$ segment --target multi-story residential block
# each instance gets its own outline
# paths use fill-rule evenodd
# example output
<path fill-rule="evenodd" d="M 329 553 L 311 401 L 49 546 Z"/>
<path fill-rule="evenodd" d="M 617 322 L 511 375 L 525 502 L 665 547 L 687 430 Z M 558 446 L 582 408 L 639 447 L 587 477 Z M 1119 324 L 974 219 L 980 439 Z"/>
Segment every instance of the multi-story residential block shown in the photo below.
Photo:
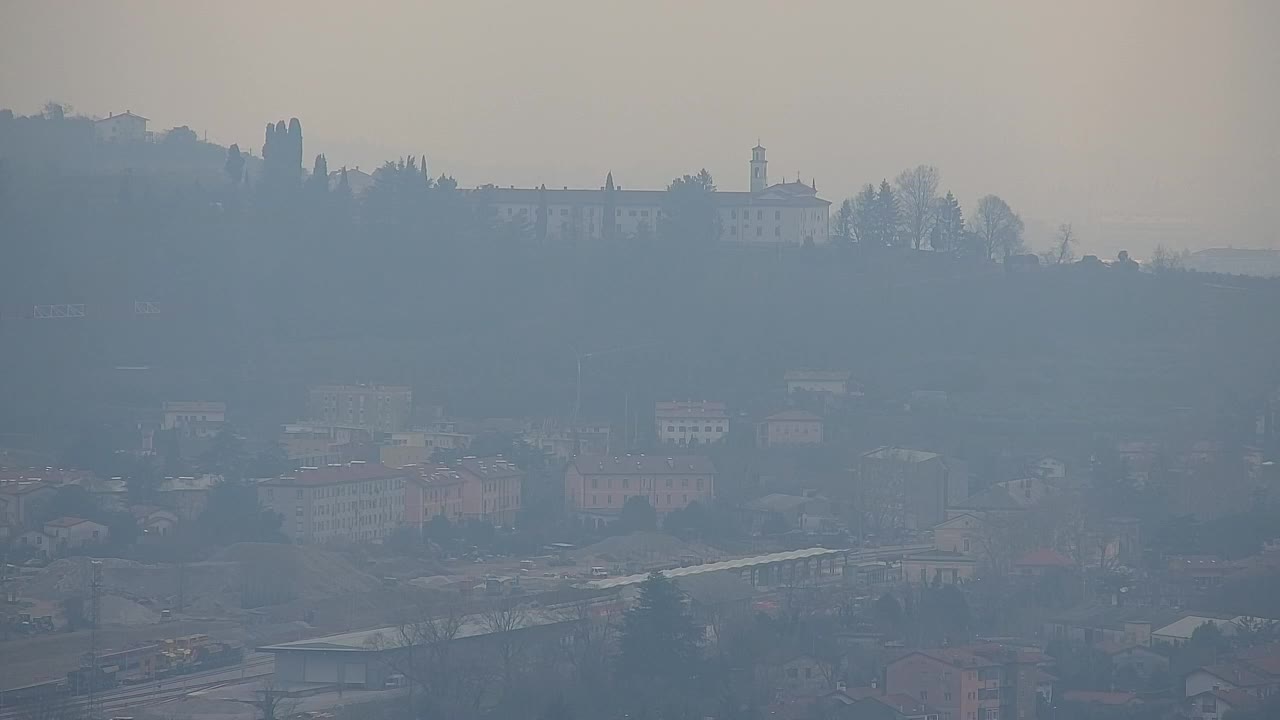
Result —
<path fill-rule="evenodd" d="M 941 720 L 1036 720 L 1036 696 L 1040 675 L 1038 667 L 1048 658 L 1038 653 L 985 644 L 974 646 L 920 650 L 909 653 L 889 663 L 885 671 L 885 691 L 889 694 L 900 694 L 915 698 L 937 709 Z"/>
<path fill-rule="evenodd" d="M 612 428 L 608 422 L 597 422 L 559 423 L 548 420 L 534 425 L 522 435 L 523 440 L 532 446 L 563 461 L 585 454 L 605 454 L 609 453 Z"/>
<path fill-rule="evenodd" d="M 580 456 L 569 463 L 565 476 L 565 498 L 570 512 L 595 523 L 604 523 L 616 518 L 627 499 L 637 496 L 645 497 L 660 515 L 683 508 L 696 501 L 707 502 L 714 497 L 716 470 L 711 461 L 704 456 L 665 457 L 638 455 L 620 456 Z"/>
<path fill-rule="evenodd" d="M 952 470 L 945 458 L 937 453 L 898 447 L 882 447 L 860 455 L 858 466 L 852 470 L 852 500 L 864 508 L 866 526 L 872 530 L 896 528 L 922 529 L 931 527 L 946 519 L 946 509 L 950 498 L 963 498 L 967 496 L 967 476 Z"/>
<path fill-rule="evenodd" d="M 412 391 L 410 387 L 374 385 L 328 385 L 310 388 L 308 403 L 309 419 L 327 425 L 387 433 L 405 430 L 409 423 L 412 406 Z"/>
<path fill-rule="evenodd" d="M 344 465 L 303 468 L 289 475 L 260 481 L 258 485 L 259 502 L 265 507 L 284 516 L 280 530 L 293 542 L 303 544 L 331 542 L 380 542 L 405 520 L 405 487 L 409 474 L 380 464 L 353 461 Z"/>
<path fill-rule="evenodd" d="M 216 436 L 226 424 L 226 404 L 222 402 L 190 401 L 168 401 L 163 403 L 162 409 L 163 417 L 161 430 L 176 430 L 187 437 L 207 438 Z"/>
<path fill-rule="evenodd" d="M 849 395 L 850 391 L 849 383 L 850 373 L 846 371 L 812 370 L 797 369 L 785 371 L 784 380 L 788 394 L 799 392 L 820 393 L 839 397 Z"/>
<path fill-rule="evenodd" d="M 411 476 L 406 485 L 405 498 L 405 523 L 418 527 L 438 516 L 454 522 L 462 522 L 465 518 L 466 493 L 465 488 L 468 478 L 453 468 L 442 466 L 422 467 L 416 475 Z"/>
<path fill-rule="evenodd" d="M 660 401 L 655 404 L 655 418 L 658 441 L 664 444 L 689 445 L 705 444 L 719 441 L 727 435 L 729 430 L 729 418 L 724 403 L 704 401 Z"/>
<path fill-rule="evenodd" d="M 407 524 L 419 525 L 441 515 L 453 522 L 476 520 L 499 526 L 512 526 L 521 507 L 521 494 L 524 474 L 516 465 L 499 457 L 484 458 L 466 457 L 454 466 L 439 465 L 420 468 L 404 468 L 416 471 L 407 486 L 405 500 Z"/>
<path fill-rule="evenodd" d="M 496 219 L 529 227 L 549 238 L 586 241 L 650 235 L 658 232 L 667 195 L 664 190 L 626 190 L 616 185 L 611 172 L 600 189 L 508 188 L 488 186 L 472 191 L 478 205 Z M 800 181 L 768 184 L 766 149 L 757 145 L 752 151 L 749 192 L 716 191 L 710 195 L 717 211 L 718 240 L 728 243 L 770 245 L 826 244 L 829 239 L 829 201 L 817 197 L 816 183 L 805 184 Z"/>
<path fill-rule="evenodd" d="M 819 415 L 803 410 L 786 410 L 772 414 L 757 424 L 757 445 L 762 448 L 782 446 L 814 445 L 823 443 L 823 420 Z"/>
<path fill-rule="evenodd" d="M 379 458 L 382 463 L 391 467 L 400 467 L 412 464 L 421 465 L 429 463 L 433 454 L 438 450 L 465 450 L 470 444 L 472 435 L 450 431 L 430 429 L 398 431 L 389 434 L 379 448 Z"/>
<path fill-rule="evenodd" d="M 521 507 L 523 473 L 516 465 L 499 457 L 481 458 L 467 457 L 458 464 L 457 471 L 467 477 L 466 493 L 469 501 L 464 508 L 466 518 L 480 520 L 498 526 L 512 526 Z"/>

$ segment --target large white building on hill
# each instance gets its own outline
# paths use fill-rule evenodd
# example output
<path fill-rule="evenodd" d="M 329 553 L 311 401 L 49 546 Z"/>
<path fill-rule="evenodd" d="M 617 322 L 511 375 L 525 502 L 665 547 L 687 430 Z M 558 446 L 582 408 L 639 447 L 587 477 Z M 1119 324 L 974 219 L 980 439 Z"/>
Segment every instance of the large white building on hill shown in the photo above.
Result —
<path fill-rule="evenodd" d="M 540 209 L 546 208 L 546 237 L 564 239 L 602 240 L 657 232 L 665 195 L 665 190 L 631 190 L 615 185 L 611 172 L 600 189 L 488 188 L 487 202 L 501 220 L 537 225 Z M 758 145 L 752 151 L 750 165 L 750 192 L 716 191 L 713 195 L 719 214 L 719 238 L 722 242 L 763 245 L 782 245 L 825 244 L 828 240 L 830 202 L 817 196 L 816 182 L 807 185 L 800 181 L 768 184 L 766 149 Z"/>

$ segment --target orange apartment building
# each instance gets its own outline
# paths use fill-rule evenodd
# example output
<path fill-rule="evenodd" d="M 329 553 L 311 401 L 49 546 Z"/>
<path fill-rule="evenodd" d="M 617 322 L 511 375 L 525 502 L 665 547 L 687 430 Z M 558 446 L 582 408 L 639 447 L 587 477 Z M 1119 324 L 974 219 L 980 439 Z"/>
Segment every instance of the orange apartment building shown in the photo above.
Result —
<path fill-rule="evenodd" d="M 406 489 L 406 522 L 417 525 L 428 522 L 438 514 L 454 522 L 478 520 L 498 526 L 512 526 L 521 507 L 523 473 L 516 465 L 499 457 L 487 458 L 467 457 L 455 467 L 437 466 L 418 469 L 417 475 L 411 478 Z M 411 466 L 404 469 L 410 471 L 416 469 Z"/>
<path fill-rule="evenodd" d="M 638 455 L 614 456 L 593 456 L 583 455 L 572 461 L 566 469 L 565 482 L 566 501 L 569 512 L 597 523 L 610 521 L 618 515 L 627 499 L 636 496 L 644 496 L 660 515 L 686 507 L 693 501 L 707 502 L 714 497 L 716 469 L 706 456 L 665 457 Z"/>
<path fill-rule="evenodd" d="M 1036 720 L 1036 690 L 1040 675 L 1037 664 L 1045 659 L 1038 653 L 1008 649 L 995 644 L 951 648 L 920 650 L 909 653 L 890 663 L 885 669 L 885 692 L 909 696 L 938 709 L 942 720 Z"/>

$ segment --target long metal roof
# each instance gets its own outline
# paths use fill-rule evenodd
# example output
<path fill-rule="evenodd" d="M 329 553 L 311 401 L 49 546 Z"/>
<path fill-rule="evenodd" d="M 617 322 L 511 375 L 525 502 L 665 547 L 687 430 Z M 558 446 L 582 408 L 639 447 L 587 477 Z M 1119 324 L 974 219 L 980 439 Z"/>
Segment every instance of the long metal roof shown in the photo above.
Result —
<path fill-rule="evenodd" d="M 707 573 L 742 569 L 762 565 L 811 558 L 846 554 L 849 550 L 816 547 L 804 549 L 678 568 L 662 571 L 667 578 L 677 578 Z M 649 574 L 636 574 L 588 582 L 583 586 L 595 589 L 610 589 L 643 582 Z"/>

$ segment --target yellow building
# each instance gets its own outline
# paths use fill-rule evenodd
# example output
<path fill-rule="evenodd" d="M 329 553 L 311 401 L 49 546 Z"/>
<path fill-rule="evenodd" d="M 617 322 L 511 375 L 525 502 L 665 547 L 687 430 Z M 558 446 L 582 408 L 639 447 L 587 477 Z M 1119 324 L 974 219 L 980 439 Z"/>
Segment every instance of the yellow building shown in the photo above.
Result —
<path fill-rule="evenodd" d="M 611 172 L 601 189 L 487 188 L 486 202 L 500 220 L 513 223 L 527 223 L 531 229 L 539 225 L 539 213 L 546 209 L 546 238 L 560 239 L 599 240 L 649 235 L 657 232 L 663 211 L 664 190 L 631 190 L 615 185 Z M 815 181 L 807 185 L 800 181 L 768 184 L 765 147 L 753 147 L 750 165 L 750 192 L 718 191 L 712 194 L 718 209 L 719 238 L 722 242 L 752 245 L 781 245 L 826 244 L 829 239 L 829 201 L 817 197 Z"/>

